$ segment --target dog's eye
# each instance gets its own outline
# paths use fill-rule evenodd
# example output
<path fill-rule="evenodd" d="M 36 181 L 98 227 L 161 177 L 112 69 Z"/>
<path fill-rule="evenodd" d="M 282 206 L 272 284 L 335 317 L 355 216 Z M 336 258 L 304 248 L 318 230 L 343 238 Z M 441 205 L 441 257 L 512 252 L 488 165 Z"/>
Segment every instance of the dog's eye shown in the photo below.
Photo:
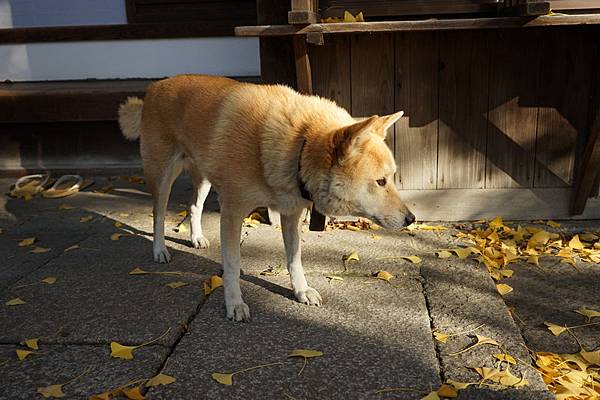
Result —
<path fill-rule="evenodd" d="M 387 182 L 385 177 L 377 180 L 376 179 L 377 184 L 382 187 L 386 185 L 386 181 Z"/>

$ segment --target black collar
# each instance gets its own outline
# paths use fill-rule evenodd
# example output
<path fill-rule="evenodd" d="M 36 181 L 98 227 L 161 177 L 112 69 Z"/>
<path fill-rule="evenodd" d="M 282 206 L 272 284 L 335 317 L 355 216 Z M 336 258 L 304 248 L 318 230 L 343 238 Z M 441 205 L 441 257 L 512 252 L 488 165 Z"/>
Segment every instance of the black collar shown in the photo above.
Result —
<path fill-rule="evenodd" d="M 301 167 L 302 157 L 303 151 L 306 144 L 306 137 L 303 141 L 299 154 L 298 163 L 298 171 L 297 173 L 299 189 L 302 197 L 307 200 L 312 201 L 312 197 L 309 191 L 307 190 L 305 182 L 302 180 L 301 175 L 301 171 L 302 165 Z"/>

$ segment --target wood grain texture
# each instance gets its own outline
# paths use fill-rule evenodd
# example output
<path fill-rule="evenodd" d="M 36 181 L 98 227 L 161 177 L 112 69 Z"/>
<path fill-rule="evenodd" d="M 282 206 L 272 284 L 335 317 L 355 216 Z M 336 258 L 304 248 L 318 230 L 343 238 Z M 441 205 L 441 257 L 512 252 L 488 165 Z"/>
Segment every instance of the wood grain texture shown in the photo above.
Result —
<path fill-rule="evenodd" d="M 437 33 L 421 32 L 417 33 L 398 33 L 395 42 L 396 72 L 395 99 L 396 111 L 404 110 L 404 117 L 395 124 L 395 155 L 397 166 L 396 183 L 399 188 L 406 189 L 435 189 L 437 184 L 438 99 L 438 78 L 439 70 Z"/>
<path fill-rule="evenodd" d="M 303 36 L 297 36 L 293 38 L 293 44 L 295 63 L 296 78 L 298 91 L 304 94 L 312 94 L 313 92 L 311 67 L 307 47 L 306 38 Z"/>
<path fill-rule="evenodd" d="M 536 155 L 535 187 L 565 187 L 573 184 L 574 162 L 578 135 L 583 135 L 587 126 L 587 115 L 591 81 L 593 55 L 591 37 L 581 30 L 556 29 L 544 35 L 541 69 L 539 103 L 540 109 L 537 138 Z"/>
<path fill-rule="evenodd" d="M 312 75 L 313 79 L 313 90 L 315 94 L 333 100 L 340 106 L 350 111 L 352 107 L 351 96 L 350 71 L 350 37 L 339 35 L 328 37 L 324 45 L 318 46 L 309 46 L 309 54 L 311 62 Z"/>
<path fill-rule="evenodd" d="M 533 187 L 536 133 L 538 112 L 537 101 L 537 93 L 539 81 L 539 67 L 541 52 L 539 45 L 541 38 L 540 32 L 497 31 L 491 34 L 492 52 L 490 70 L 490 85 L 487 140 L 486 188 Z"/>
<path fill-rule="evenodd" d="M 351 83 L 352 103 L 351 112 L 354 117 L 365 117 L 373 115 L 386 115 L 394 112 L 394 36 L 388 32 L 369 35 L 361 34 L 351 36 Z M 393 151 L 394 148 L 394 136 L 391 128 L 385 140 Z"/>
<path fill-rule="evenodd" d="M 486 144 L 489 64 L 489 54 L 490 48 L 487 33 L 459 32 L 440 33 L 440 61 L 441 65 L 439 89 L 439 119 L 438 170 L 438 188 L 483 188 L 485 183 Z"/>

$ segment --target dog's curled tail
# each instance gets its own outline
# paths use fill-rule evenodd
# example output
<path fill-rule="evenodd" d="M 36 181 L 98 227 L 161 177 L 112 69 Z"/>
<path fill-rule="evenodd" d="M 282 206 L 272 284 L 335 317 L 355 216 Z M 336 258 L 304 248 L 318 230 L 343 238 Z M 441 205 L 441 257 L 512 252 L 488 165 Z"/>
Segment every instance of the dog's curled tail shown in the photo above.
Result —
<path fill-rule="evenodd" d="M 141 135 L 141 130 L 143 100 L 136 97 L 128 97 L 125 103 L 121 104 L 118 111 L 119 117 L 118 121 L 122 132 L 125 138 L 129 140 L 135 140 Z"/>

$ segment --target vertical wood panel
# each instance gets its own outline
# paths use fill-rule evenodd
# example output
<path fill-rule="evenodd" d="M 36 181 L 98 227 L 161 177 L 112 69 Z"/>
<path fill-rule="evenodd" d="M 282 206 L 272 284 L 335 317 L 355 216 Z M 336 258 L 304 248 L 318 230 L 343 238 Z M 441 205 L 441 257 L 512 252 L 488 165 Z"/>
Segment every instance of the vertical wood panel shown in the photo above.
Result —
<path fill-rule="evenodd" d="M 330 35 L 325 37 L 325 44 L 320 46 L 309 46 L 309 51 L 311 63 L 313 80 L 313 90 L 315 94 L 331 99 L 346 110 L 351 111 L 350 64 L 350 38 L 346 35 Z"/>
<path fill-rule="evenodd" d="M 438 75 L 439 69 L 437 33 L 431 32 L 423 33 L 397 33 L 395 45 L 396 59 L 395 64 L 396 68 L 395 103 L 396 111 L 404 110 L 405 116 L 395 125 L 395 154 L 398 171 L 396 177 L 398 187 L 404 189 L 436 189 L 438 124 Z"/>
<path fill-rule="evenodd" d="M 487 123 L 486 118 L 488 99 L 489 53 L 488 32 L 474 31 L 440 32 L 440 58 L 439 111 L 440 115 L 438 157 L 438 188 L 483 188 L 485 181 L 485 160 Z"/>
<path fill-rule="evenodd" d="M 351 68 L 352 116 L 357 117 L 364 117 L 376 114 L 381 115 L 391 114 L 394 110 L 394 58 L 393 33 L 376 33 L 374 34 L 356 34 L 351 36 Z M 394 146 L 394 138 L 393 129 L 389 130 L 386 140 L 393 152 Z"/>
<path fill-rule="evenodd" d="M 490 89 L 487 137 L 487 163 L 486 188 L 532 187 L 534 171 L 536 131 L 538 111 L 538 87 L 540 55 L 539 41 L 541 33 L 536 31 L 507 30 L 491 33 L 492 56 L 490 64 Z"/>
<path fill-rule="evenodd" d="M 591 44 L 592 36 L 586 35 L 584 30 L 556 28 L 544 34 L 540 84 L 540 107 L 536 151 L 535 187 L 567 187 L 573 182 L 574 160 L 579 132 L 583 135 L 587 125 L 587 115 L 591 83 L 593 53 Z"/>

